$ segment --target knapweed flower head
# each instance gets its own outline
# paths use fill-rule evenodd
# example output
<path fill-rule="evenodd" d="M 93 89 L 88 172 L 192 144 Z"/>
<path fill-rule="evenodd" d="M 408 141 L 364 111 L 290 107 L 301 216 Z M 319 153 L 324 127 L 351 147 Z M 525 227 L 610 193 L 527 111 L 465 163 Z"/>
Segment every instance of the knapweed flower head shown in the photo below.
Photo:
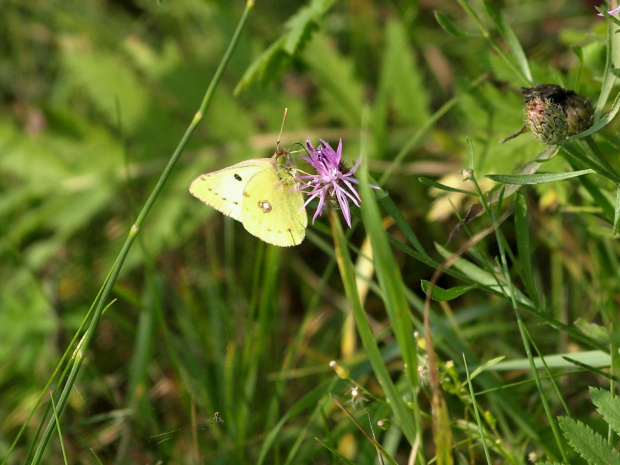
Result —
<path fill-rule="evenodd" d="M 558 85 L 552 84 L 540 84 L 529 88 L 522 88 L 525 104 L 526 119 L 537 118 L 537 107 L 545 117 L 556 117 L 562 120 L 565 120 L 568 125 L 567 136 L 571 136 L 577 134 L 586 130 L 592 126 L 594 110 L 590 99 L 579 94 L 571 90 L 565 89 Z M 563 131 L 563 125 L 562 121 L 556 120 L 549 124 L 556 125 L 559 131 Z M 546 104 L 546 108 L 540 107 L 540 101 Z M 552 139 L 556 136 L 549 136 Z"/>
<path fill-rule="evenodd" d="M 335 199 L 338 203 L 348 226 L 351 227 L 351 217 L 349 201 L 359 208 L 361 199 L 354 186 L 360 182 L 352 176 L 361 162 L 361 156 L 349 171 L 341 161 L 342 153 L 342 141 L 341 138 L 336 152 L 327 142 L 322 140 L 320 145 L 315 149 L 309 140 L 305 143 L 309 157 L 300 157 L 308 162 L 316 170 L 316 174 L 300 176 L 296 179 L 302 182 L 299 190 L 304 191 L 308 197 L 304 207 L 314 199 L 318 197 L 318 204 L 316 212 L 313 217 L 313 222 L 322 212 L 326 202 Z"/>
<path fill-rule="evenodd" d="M 523 133 L 526 128 L 530 129 L 532 133 L 540 142 L 550 145 L 560 145 L 566 137 L 575 135 L 589 129 L 593 123 L 594 110 L 590 99 L 555 84 L 539 84 L 529 88 L 522 87 L 524 101 L 525 125 L 518 131 L 500 141 L 501 144 Z"/>
<path fill-rule="evenodd" d="M 565 113 L 560 105 L 554 104 L 551 100 L 536 97 L 526 103 L 524 111 L 526 116 L 526 125 L 540 142 L 550 145 L 559 145 L 567 137 L 568 131 L 568 124 Z"/>

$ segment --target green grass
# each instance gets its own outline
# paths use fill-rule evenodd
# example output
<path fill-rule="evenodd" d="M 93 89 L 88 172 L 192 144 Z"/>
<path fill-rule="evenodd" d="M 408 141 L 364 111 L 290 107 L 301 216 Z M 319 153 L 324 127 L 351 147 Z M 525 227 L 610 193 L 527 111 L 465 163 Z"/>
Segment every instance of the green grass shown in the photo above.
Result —
<path fill-rule="evenodd" d="M 619 426 L 617 402 L 620 195 L 617 136 L 619 41 L 614 19 L 599 17 L 585 2 L 485 1 L 391 2 L 216 2 L 212 1 L 30 4 L 6 0 L 0 20 L 0 336 L 0 463 L 182 463 L 187 464 L 464 463 L 616 463 Z M 308 228 L 306 240 L 296 248 L 279 248 L 262 243 L 237 223 L 195 200 L 187 189 L 197 175 L 273 153 L 284 107 L 289 108 L 281 146 L 297 149 L 296 143 L 343 140 L 346 161 L 364 160 L 357 174 L 362 201 L 349 230 L 337 210 L 327 211 Z M 520 87 L 553 82 L 590 98 L 595 109 L 592 130 L 567 138 L 557 150 L 542 145 L 527 133 L 499 145 L 498 141 L 519 129 L 524 119 Z M 479 211 L 455 229 L 473 205 Z"/>

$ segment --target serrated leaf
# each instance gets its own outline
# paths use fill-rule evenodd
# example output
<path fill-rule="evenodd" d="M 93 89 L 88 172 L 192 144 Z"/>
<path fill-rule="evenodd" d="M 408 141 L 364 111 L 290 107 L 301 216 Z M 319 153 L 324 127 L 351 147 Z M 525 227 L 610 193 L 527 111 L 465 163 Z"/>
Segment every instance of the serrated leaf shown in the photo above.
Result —
<path fill-rule="evenodd" d="M 291 61 L 291 56 L 283 50 L 283 44 L 286 38 L 282 35 L 266 50 L 256 59 L 251 63 L 234 90 L 235 95 L 239 93 L 243 90 L 249 88 L 252 83 L 257 82 L 262 85 L 264 85 L 276 78 L 288 67 Z"/>
<path fill-rule="evenodd" d="M 620 465 L 620 458 L 619 453 L 612 448 L 603 437 L 588 426 L 583 423 L 568 417 L 562 417 L 558 419 L 561 428 L 568 442 L 579 455 L 591 465 Z"/>
<path fill-rule="evenodd" d="M 492 174 L 484 176 L 494 181 L 505 184 L 522 185 L 527 185 L 540 184 L 559 181 L 594 173 L 594 170 L 590 169 L 564 173 L 540 173 L 525 175 L 516 174 L 512 175 Z"/>
<path fill-rule="evenodd" d="M 355 65 L 351 58 L 341 53 L 324 34 L 315 34 L 312 40 L 308 43 L 302 56 L 304 62 L 311 71 L 317 82 L 321 100 L 330 113 L 338 117 L 346 126 L 355 127 L 359 124 L 359 115 L 363 112 L 364 92 L 364 87 L 355 69 Z M 338 105 L 333 104 L 338 101 Z"/>
<path fill-rule="evenodd" d="M 298 10 L 296 14 L 291 17 L 285 24 L 286 28 L 289 32 L 285 36 L 283 47 L 286 52 L 293 56 L 298 53 L 309 39 L 313 31 L 319 28 L 318 21 L 326 10 L 333 4 L 334 0 L 314 0 L 311 4 Z"/>
<path fill-rule="evenodd" d="M 620 397 L 611 395 L 609 391 L 599 388 L 591 387 L 590 392 L 593 402 L 597 407 L 599 413 L 616 433 L 620 435 Z"/>
<path fill-rule="evenodd" d="M 278 78 L 284 70 L 288 68 L 293 58 L 302 51 L 304 47 L 311 37 L 313 32 L 319 28 L 319 22 L 325 12 L 331 7 L 335 0 L 314 0 L 308 5 L 298 10 L 285 24 L 286 32 L 277 39 L 257 58 L 251 63 L 234 90 L 235 95 L 248 88 L 255 82 L 264 85 Z"/>
<path fill-rule="evenodd" d="M 421 68 L 416 62 L 416 57 L 411 47 L 407 31 L 404 25 L 396 20 L 391 20 L 387 26 L 386 44 L 381 72 L 382 84 L 389 98 L 391 106 L 403 123 L 421 126 L 430 118 L 429 106 L 430 108 L 429 93 L 425 85 L 427 80 L 424 75 Z"/>
<path fill-rule="evenodd" d="M 607 345 L 611 343 L 610 335 L 610 331 L 605 327 L 592 322 L 589 322 L 580 318 L 575 323 L 575 325 L 580 331 L 603 345 Z"/>
<path fill-rule="evenodd" d="M 61 56 L 61 64 L 66 75 L 64 85 L 73 92 L 76 88 L 81 90 L 87 95 L 89 100 L 106 119 L 112 125 L 116 125 L 118 121 L 118 112 L 120 109 L 124 128 L 129 132 L 133 132 L 134 128 L 142 121 L 144 109 L 148 106 L 149 99 L 144 86 L 137 73 L 119 53 L 105 53 L 95 48 L 85 51 L 80 49 L 80 43 L 76 40 L 69 41 L 67 46 L 61 49 L 65 52 Z"/>
<path fill-rule="evenodd" d="M 435 301 L 441 302 L 445 301 L 449 301 L 455 299 L 472 289 L 477 287 L 474 285 L 468 285 L 458 286 L 448 289 L 444 289 L 434 284 L 431 297 Z M 422 280 L 421 286 L 424 293 L 428 295 L 428 291 L 430 287 L 430 282 L 426 280 Z"/>

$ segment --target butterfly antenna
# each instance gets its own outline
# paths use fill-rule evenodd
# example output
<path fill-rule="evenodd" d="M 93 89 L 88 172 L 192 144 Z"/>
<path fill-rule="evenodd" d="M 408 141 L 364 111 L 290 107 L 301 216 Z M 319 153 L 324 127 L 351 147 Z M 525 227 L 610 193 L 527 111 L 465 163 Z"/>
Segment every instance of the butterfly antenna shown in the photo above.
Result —
<path fill-rule="evenodd" d="M 287 115 L 288 110 L 289 109 L 285 108 L 280 131 L 276 145 L 276 153 L 278 153 L 280 152 L 279 147 L 279 145 L 281 141 L 281 137 L 283 130 L 284 123 Z"/>

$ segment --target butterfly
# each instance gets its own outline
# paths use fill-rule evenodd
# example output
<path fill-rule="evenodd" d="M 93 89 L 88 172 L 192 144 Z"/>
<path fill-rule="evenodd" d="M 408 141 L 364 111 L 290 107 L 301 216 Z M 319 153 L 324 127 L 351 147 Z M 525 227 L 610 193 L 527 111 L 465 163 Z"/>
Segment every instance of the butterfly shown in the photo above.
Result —
<path fill-rule="evenodd" d="M 291 155 L 285 150 L 279 150 L 279 137 L 275 154 L 270 158 L 264 158 L 248 160 L 212 173 L 202 174 L 192 182 L 189 189 L 191 194 L 206 204 L 213 207 L 222 213 L 241 222 L 247 231 L 265 242 L 282 247 L 298 245 L 304 240 L 307 220 L 302 193 L 296 189 L 300 184 L 295 179 L 297 169 Z"/>

